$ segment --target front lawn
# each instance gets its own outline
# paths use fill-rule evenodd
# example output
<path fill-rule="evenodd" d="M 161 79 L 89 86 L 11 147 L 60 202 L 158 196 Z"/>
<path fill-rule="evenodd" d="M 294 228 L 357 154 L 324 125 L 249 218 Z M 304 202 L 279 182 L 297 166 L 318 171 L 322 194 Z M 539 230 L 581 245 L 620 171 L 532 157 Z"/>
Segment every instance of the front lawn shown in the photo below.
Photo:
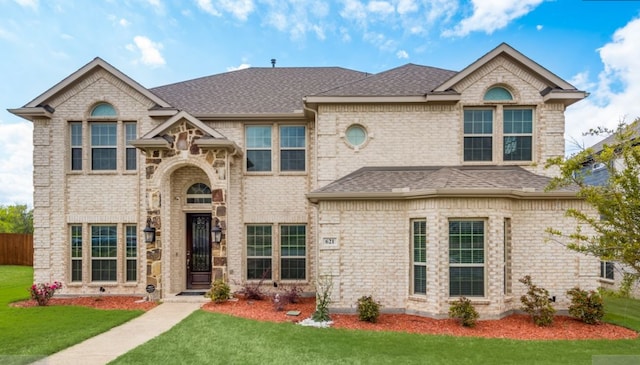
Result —
<path fill-rule="evenodd" d="M 640 340 L 629 340 L 529 341 L 424 335 L 390 332 L 359 331 L 329 328 L 323 329 L 304 327 L 288 323 L 272 323 L 255 321 L 199 310 L 168 332 L 116 359 L 110 364 L 158 364 L 170 359 L 172 364 L 209 364 L 213 363 L 270 364 L 300 363 L 307 364 L 546 364 L 609 364 L 613 361 L 621 360 L 620 364 L 637 363 L 640 359 Z M 640 313 L 639 301 L 630 300 L 636 305 L 624 304 L 619 307 L 612 305 L 610 316 L 617 316 L 618 307 L 631 317 Z M 640 323 L 626 321 L 627 327 L 640 331 Z M 625 355 L 628 357 L 608 358 L 592 358 L 599 355 Z"/>
<path fill-rule="evenodd" d="M 8 305 L 12 302 L 30 298 L 28 290 L 32 283 L 33 271 L 31 267 L 19 266 L 0 266 L 0 364 L 25 364 L 68 347 L 112 328 L 142 314 L 144 311 L 100 310 L 82 307 L 64 306 L 55 306 L 24 308 L 15 308 Z"/>

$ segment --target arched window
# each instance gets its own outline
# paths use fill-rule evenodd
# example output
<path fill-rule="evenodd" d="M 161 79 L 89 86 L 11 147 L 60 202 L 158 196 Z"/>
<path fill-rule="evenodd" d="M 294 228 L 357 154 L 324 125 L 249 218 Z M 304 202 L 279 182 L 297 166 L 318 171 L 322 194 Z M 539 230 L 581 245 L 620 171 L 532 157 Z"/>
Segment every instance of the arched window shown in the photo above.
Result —
<path fill-rule="evenodd" d="M 484 100 L 488 101 L 505 100 L 513 100 L 513 97 L 511 93 L 506 89 L 502 87 L 493 87 L 486 92 L 484 96 Z"/>
<path fill-rule="evenodd" d="M 116 117 L 117 115 L 115 109 L 111 104 L 107 103 L 99 103 L 92 109 L 91 114 L 92 117 Z"/>
<path fill-rule="evenodd" d="M 201 183 L 198 183 L 191 185 L 187 191 L 186 195 L 187 199 L 187 203 L 194 204 L 211 203 L 212 200 L 211 195 L 211 191 L 210 187 L 205 184 Z"/>

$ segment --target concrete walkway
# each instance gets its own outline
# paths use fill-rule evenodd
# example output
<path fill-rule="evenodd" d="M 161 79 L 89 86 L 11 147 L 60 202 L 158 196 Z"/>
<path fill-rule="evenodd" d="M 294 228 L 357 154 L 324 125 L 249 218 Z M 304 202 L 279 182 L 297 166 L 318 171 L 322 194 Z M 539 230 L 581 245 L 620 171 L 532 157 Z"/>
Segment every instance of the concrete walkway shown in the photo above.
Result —
<path fill-rule="evenodd" d="M 123 354 L 155 337 L 168 330 L 202 306 L 203 302 L 165 302 L 158 306 L 138 317 L 122 325 L 40 360 L 33 364 L 40 365 L 63 365 L 100 365 L 108 363 Z"/>

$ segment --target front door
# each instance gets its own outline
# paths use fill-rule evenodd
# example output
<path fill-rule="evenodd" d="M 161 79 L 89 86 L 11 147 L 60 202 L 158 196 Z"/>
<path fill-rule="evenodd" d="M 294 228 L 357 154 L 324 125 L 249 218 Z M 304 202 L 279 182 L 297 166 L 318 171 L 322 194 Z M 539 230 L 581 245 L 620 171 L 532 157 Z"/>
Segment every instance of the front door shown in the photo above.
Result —
<path fill-rule="evenodd" d="M 187 289 L 209 289 L 211 285 L 212 263 L 211 232 L 211 213 L 194 213 L 192 214 L 187 214 L 187 245 L 186 249 L 187 283 Z"/>

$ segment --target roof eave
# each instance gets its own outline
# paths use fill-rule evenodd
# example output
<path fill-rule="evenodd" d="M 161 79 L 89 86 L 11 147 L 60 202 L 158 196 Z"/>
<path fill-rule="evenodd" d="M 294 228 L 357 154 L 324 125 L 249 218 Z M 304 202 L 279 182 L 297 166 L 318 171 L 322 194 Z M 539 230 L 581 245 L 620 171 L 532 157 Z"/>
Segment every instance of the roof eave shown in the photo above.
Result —
<path fill-rule="evenodd" d="M 414 103 L 437 102 L 458 102 L 461 97 L 459 93 L 448 93 L 444 94 L 433 94 L 417 95 L 395 96 L 308 96 L 303 99 L 306 104 L 344 104 L 349 103 L 353 104 L 362 103 Z"/>
<path fill-rule="evenodd" d="M 201 120 L 205 120 L 210 121 L 217 120 L 232 121 L 237 120 L 244 121 L 261 120 L 259 121 L 268 120 L 298 120 L 306 118 L 303 110 L 296 110 L 290 113 L 220 113 L 216 113 L 194 114 L 195 117 Z"/>
<path fill-rule="evenodd" d="M 457 198 L 461 197 L 470 198 L 505 198 L 529 200 L 565 199 L 580 200 L 576 192 L 572 192 L 560 191 L 556 192 L 530 191 L 526 189 L 428 189 L 424 190 L 389 192 L 343 192 L 337 193 L 313 192 L 306 194 L 307 199 L 315 204 L 321 201 L 362 200 L 405 200 L 420 199 L 443 198 Z"/>
<path fill-rule="evenodd" d="M 234 142 L 227 139 L 205 138 L 201 138 L 194 141 L 195 145 L 203 149 L 217 149 L 221 148 L 230 150 L 232 155 L 242 155 L 242 149 Z"/>
<path fill-rule="evenodd" d="M 585 98 L 590 94 L 584 91 L 552 91 L 542 96 L 545 103 L 552 102 L 558 102 L 562 103 L 566 106 L 571 105 Z"/>
<path fill-rule="evenodd" d="M 168 141 L 162 138 L 153 138 L 149 139 L 139 139 L 131 141 L 128 143 L 139 149 L 145 150 L 150 149 L 168 149 L 170 146 Z"/>
<path fill-rule="evenodd" d="M 49 111 L 44 107 L 24 107 L 22 108 L 6 109 L 11 113 L 27 120 L 32 121 L 37 118 L 46 118 L 50 119 L 53 117 L 53 113 Z"/>

